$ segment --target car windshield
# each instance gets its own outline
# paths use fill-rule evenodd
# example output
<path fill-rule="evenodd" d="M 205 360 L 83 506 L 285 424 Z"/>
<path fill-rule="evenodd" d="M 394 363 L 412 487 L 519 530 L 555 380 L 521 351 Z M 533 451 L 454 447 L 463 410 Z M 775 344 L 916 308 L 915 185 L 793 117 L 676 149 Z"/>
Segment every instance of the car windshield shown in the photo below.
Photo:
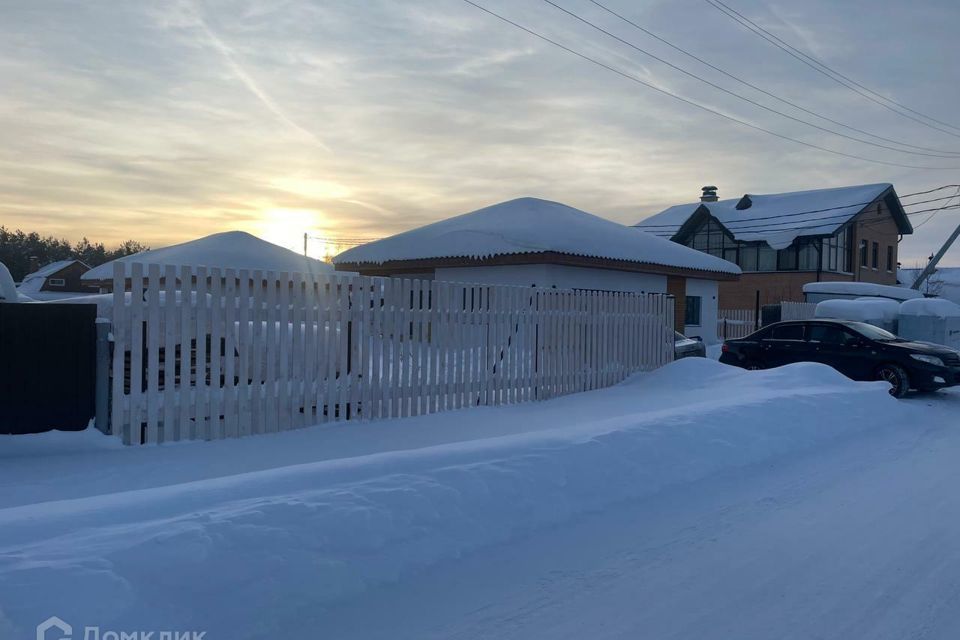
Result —
<path fill-rule="evenodd" d="M 885 330 L 870 324 L 858 322 L 851 322 L 848 326 L 860 334 L 869 339 L 882 342 L 886 342 L 900 340 L 897 336 Z"/>

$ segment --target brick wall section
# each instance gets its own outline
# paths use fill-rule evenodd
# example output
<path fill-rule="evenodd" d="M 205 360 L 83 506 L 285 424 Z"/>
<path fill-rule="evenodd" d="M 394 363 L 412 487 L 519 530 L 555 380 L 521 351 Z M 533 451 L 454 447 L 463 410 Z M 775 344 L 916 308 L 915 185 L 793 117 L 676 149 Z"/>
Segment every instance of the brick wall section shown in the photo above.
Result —
<path fill-rule="evenodd" d="M 775 304 L 785 301 L 804 301 L 802 288 L 804 284 L 818 280 L 816 272 L 770 272 L 766 273 L 744 273 L 739 281 L 719 282 L 719 309 L 754 309 L 756 301 L 756 291 L 760 291 L 760 304 Z M 821 272 L 819 281 L 852 281 L 854 276 L 835 273 Z"/>
<path fill-rule="evenodd" d="M 675 330 L 681 333 L 685 333 L 686 278 L 679 276 L 667 276 L 667 294 L 674 296 L 675 302 Z"/>
<path fill-rule="evenodd" d="M 854 237 L 854 270 L 858 281 L 889 285 L 896 285 L 896 265 L 898 258 L 898 229 L 884 202 L 870 207 L 856 218 Z M 861 267 L 859 249 L 861 240 L 867 240 L 868 260 L 867 267 Z M 877 242 L 879 246 L 878 267 L 875 271 L 872 267 L 872 242 Z M 886 267 L 887 247 L 893 246 L 893 271 L 887 271 Z"/>

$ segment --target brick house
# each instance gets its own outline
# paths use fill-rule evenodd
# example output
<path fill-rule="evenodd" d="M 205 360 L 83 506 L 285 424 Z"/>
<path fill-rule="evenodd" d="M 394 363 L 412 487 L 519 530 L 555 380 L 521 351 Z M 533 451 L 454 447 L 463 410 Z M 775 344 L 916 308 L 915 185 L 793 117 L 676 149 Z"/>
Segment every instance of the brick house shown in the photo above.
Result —
<path fill-rule="evenodd" d="M 59 294 L 85 294 L 96 293 L 97 289 L 83 282 L 80 277 L 91 268 L 80 260 L 71 259 L 54 262 L 41 267 L 31 257 L 31 272 L 24 277 L 18 288 L 21 293 L 37 299 L 42 299 L 46 297 L 55 297 Z"/>
<path fill-rule="evenodd" d="M 754 309 L 756 305 L 803 300 L 802 286 L 811 281 L 858 281 L 889 285 L 896 285 L 899 240 L 914 230 L 892 185 L 885 183 L 779 194 L 759 195 L 748 194 L 736 199 L 718 200 L 716 187 L 704 187 L 700 202 L 671 207 L 638 223 L 635 227 L 738 264 L 744 272 L 739 280 L 719 283 L 719 309 Z"/>

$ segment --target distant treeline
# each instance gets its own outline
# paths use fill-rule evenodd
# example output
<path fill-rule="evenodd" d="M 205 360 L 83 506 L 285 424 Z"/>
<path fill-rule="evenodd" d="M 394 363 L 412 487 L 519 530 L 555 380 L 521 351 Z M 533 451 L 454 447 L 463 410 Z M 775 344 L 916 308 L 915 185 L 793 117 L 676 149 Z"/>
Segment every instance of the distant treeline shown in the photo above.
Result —
<path fill-rule="evenodd" d="M 58 239 L 51 236 L 43 237 L 35 232 L 26 233 L 20 230 L 12 231 L 0 225 L 0 260 L 10 271 L 15 281 L 19 281 L 30 272 L 30 259 L 33 255 L 39 259 L 39 267 L 58 260 L 79 259 L 92 268 L 114 259 L 143 251 L 149 248 L 133 240 L 127 240 L 115 248 L 107 249 L 103 243 L 92 243 L 85 237 L 74 245 L 63 239 Z"/>

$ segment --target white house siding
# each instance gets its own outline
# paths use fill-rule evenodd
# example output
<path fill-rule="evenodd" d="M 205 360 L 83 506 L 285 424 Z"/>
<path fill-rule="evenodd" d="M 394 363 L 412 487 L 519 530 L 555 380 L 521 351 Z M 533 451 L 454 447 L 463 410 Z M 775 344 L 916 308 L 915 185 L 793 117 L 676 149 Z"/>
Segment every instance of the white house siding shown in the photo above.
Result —
<path fill-rule="evenodd" d="M 685 334 L 689 337 L 699 337 L 709 344 L 717 342 L 718 294 L 718 281 L 689 278 L 686 281 L 686 296 L 699 296 L 701 300 L 701 321 L 700 326 L 686 325 Z"/>
<path fill-rule="evenodd" d="M 544 264 L 443 268 L 436 269 L 435 280 L 465 282 L 563 288 L 644 293 L 665 293 L 667 289 L 667 277 L 661 275 L 603 269 Z M 714 282 L 714 295 L 716 295 L 716 287 Z"/>

